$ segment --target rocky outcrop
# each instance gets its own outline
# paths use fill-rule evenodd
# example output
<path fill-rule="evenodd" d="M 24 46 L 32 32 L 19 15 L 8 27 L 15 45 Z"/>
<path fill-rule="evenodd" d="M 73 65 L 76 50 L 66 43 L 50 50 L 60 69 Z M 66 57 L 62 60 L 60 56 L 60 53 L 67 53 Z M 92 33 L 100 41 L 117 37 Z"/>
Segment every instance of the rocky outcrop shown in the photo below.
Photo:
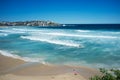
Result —
<path fill-rule="evenodd" d="M 49 21 L 24 21 L 10 22 L 2 21 L 1 23 L 0 21 L 0 26 L 60 26 L 60 24 Z"/>

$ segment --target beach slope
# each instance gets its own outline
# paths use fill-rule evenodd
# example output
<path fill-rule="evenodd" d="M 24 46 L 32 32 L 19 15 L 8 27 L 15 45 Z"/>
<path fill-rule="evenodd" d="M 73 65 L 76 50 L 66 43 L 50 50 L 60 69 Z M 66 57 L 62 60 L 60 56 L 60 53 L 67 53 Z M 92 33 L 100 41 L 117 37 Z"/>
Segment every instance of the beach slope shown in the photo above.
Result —
<path fill-rule="evenodd" d="M 0 55 L 0 80 L 86 80 L 90 79 L 88 78 L 97 74 L 99 74 L 99 72 L 97 70 L 85 67 L 79 66 L 68 66 L 48 65 L 44 65 L 39 63 L 35 63 L 25 62 L 21 60 L 17 59 L 15 59 L 8 57 Z"/>

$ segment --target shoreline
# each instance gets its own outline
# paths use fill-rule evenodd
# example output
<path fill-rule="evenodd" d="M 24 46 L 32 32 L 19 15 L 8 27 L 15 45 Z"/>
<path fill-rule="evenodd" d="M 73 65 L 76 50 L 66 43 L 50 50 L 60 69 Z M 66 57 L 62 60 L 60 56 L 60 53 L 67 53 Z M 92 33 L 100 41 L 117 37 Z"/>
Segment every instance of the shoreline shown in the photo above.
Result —
<path fill-rule="evenodd" d="M 19 80 L 75 80 L 73 79 L 78 80 L 87 80 L 92 76 L 97 75 L 95 74 L 100 74 L 99 71 L 93 68 L 92 70 L 92 68 L 88 68 L 83 66 L 69 66 L 47 65 L 43 65 L 45 64 L 26 62 L 19 59 L 16 59 L 9 57 L 1 55 L 0 56 L 0 80 L 11 80 L 9 79 L 14 80 L 14 79 Z"/>

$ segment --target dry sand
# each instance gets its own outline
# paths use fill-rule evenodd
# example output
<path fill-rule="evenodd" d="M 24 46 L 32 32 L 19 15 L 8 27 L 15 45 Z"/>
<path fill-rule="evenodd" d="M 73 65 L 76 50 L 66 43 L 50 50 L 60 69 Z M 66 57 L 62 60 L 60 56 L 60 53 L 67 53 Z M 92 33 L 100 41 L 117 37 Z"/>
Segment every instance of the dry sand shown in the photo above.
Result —
<path fill-rule="evenodd" d="M 79 66 L 67 66 L 49 65 L 45 65 L 38 63 L 31 63 L 25 62 L 21 60 L 17 59 L 15 59 L 8 57 L 0 55 L 0 80 L 87 80 L 92 76 L 97 75 L 95 74 L 99 74 L 98 70 L 85 67 Z"/>

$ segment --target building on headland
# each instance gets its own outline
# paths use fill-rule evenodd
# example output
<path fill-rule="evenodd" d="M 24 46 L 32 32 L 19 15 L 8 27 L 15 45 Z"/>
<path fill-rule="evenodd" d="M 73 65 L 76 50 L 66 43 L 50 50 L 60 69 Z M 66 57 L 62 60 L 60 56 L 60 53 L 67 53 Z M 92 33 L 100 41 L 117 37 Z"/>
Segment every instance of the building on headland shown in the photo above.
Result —
<path fill-rule="evenodd" d="M 52 22 L 53 21 L 22 21 L 12 22 L 8 22 L 2 21 L 1 23 L 0 21 L 0 26 L 60 26 L 60 24 Z"/>

